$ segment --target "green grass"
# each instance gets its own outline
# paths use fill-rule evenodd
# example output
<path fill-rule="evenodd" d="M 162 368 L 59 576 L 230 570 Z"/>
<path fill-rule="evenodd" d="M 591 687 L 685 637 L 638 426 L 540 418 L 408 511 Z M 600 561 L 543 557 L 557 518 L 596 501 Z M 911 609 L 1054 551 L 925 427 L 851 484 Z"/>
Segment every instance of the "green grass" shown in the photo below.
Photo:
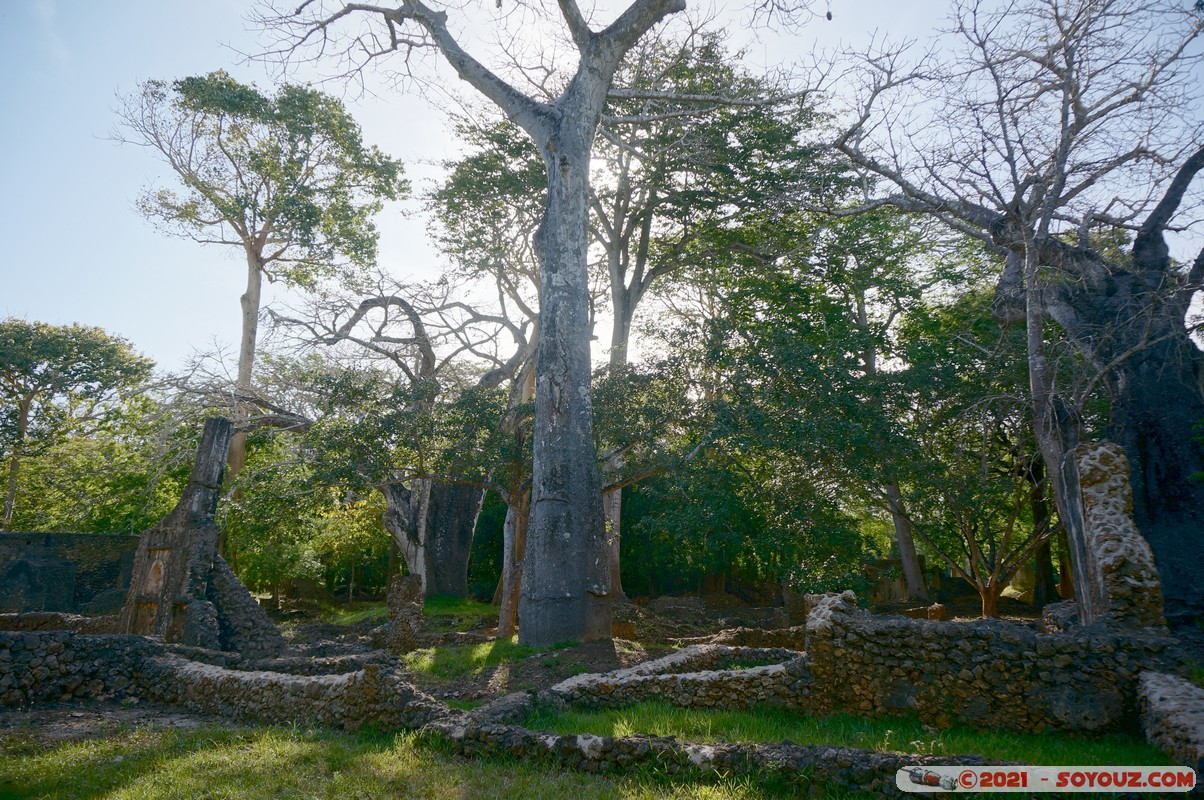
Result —
<path fill-rule="evenodd" d="M 516 636 L 508 640 L 497 640 L 471 645 L 423 648 L 404 655 L 402 659 L 409 670 L 449 680 L 478 675 L 488 668 L 524 659 L 541 651 L 518 643 Z"/>
<path fill-rule="evenodd" d="M 676 737 L 686 741 L 779 742 L 787 740 L 800 744 L 817 744 L 936 755 L 976 754 L 995 759 L 1045 765 L 1170 765 L 1168 757 L 1136 736 L 1117 734 L 1100 737 L 1084 737 L 1061 733 L 1023 734 L 993 729 L 984 731 L 958 726 L 942 731 L 905 718 L 873 719 L 843 715 L 816 717 L 773 707 L 739 710 L 681 709 L 665 703 L 647 702 L 620 709 L 586 710 L 538 710 L 525 722 L 526 727 L 560 733 L 591 733 L 596 735 L 623 736 L 641 733 Z"/>
<path fill-rule="evenodd" d="M 486 622 L 495 623 L 498 612 L 497 608 L 480 602 L 446 596 L 433 596 L 425 600 L 424 609 L 428 624 L 437 629 L 451 631 L 468 631 Z M 352 625 L 365 621 L 376 621 L 383 623 L 387 618 L 388 610 L 385 601 L 357 601 L 352 603 L 336 603 L 324 602 L 320 604 L 320 619 L 327 624 Z"/>
<path fill-rule="evenodd" d="M 346 734 L 332 731 L 277 727 L 227 729 L 211 727 L 188 731 L 152 728 L 123 729 L 101 739 L 47 744 L 30 735 L 0 735 L 0 800 L 27 798 L 133 800 L 303 798 L 420 798 L 434 800 L 605 800 L 688 800 L 761 800 L 794 796 L 795 786 L 747 777 L 723 780 L 672 780 L 652 767 L 617 776 L 597 776 L 502 756 L 473 760 L 455 757 L 442 742 L 409 734 Z M 828 793 L 827 798 L 847 798 L 853 795 Z"/>
<path fill-rule="evenodd" d="M 334 604 L 322 603 L 320 617 L 323 622 L 330 624 L 351 626 L 366 621 L 377 621 L 381 623 L 386 621 L 388 612 L 387 605 L 380 601 L 360 601 L 347 604 Z"/>
<path fill-rule="evenodd" d="M 429 625 L 437 629 L 460 631 L 467 631 L 479 627 L 483 624 L 496 625 L 499 610 L 492 605 L 468 599 L 464 599 L 441 595 L 427 597 L 424 604 L 424 611 Z"/>

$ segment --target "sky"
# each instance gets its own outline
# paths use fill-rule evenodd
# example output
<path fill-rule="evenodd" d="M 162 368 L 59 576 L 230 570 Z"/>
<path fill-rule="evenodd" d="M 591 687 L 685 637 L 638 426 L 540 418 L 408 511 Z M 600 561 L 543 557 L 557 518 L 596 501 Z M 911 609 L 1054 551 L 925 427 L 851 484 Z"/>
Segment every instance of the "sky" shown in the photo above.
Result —
<path fill-rule="evenodd" d="M 252 4 L 233 0 L 0 0 L 0 243 L 0 315 L 59 324 L 78 322 L 101 327 L 127 339 L 166 370 L 180 369 L 193 353 L 236 343 L 245 267 L 239 253 L 163 235 L 135 211 L 135 198 L 148 185 L 171 185 L 171 175 L 148 150 L 111 141 L 117 99 L 148 79 L 171 79 L 225 69 L 238 79 L 269 89 L 275 78 L 259 63 L 247 63 L 240 53 L 259 52 L 264 43 L 244 19 Z M 446 133 L 445 97 L 427 98 L 379 87 L 374 94 L 344 98 L 368 140 L 405 162 L 410 179 L 420 188 L 439 176 L 438 162 L 454 153 L 455 144 Z M 940 0 L 820 0 L 819 11 L 831 8 L 834 20 L 817 19 L 800 31 L 764 39 L 749 46 L 750 60 L 769 66 L 807 55 L 814 47 L 865 42 L 878 26 L 897 36 L 922 36 L 940 21 L 946 4 Z M 382 232 L 380 264 L 399 278 L 433 277 L 442 262 L 428 241 L 418 201 L 387 206 L 377 223 Z M 742 3 L 727 23 L 746 43 L 749 36 Z M 287 292 L 269 287 L 264 302 L 279 305 L 291 301 Z M 320 87 L 337 95 L 346 88 L 329 82 Z M 317 76 L 298 72 L 289 79 L 303 82 Z"/>

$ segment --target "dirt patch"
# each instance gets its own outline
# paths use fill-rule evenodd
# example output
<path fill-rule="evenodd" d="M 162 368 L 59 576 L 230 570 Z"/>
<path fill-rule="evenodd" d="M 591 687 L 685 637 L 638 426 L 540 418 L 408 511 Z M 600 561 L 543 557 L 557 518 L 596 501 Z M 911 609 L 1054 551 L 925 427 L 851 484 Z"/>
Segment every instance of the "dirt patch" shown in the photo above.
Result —
<path fill-rule="evenodd" d="M 33 739 L 51 744 L 60 742 L 104 738 L 121 729 L 145 726 L 190 730 L 209 725 L 231 726 L 228 720 L 185 712 L 177 708 L 147 703 L 118 704 L 112 703 L 81 702 L 45 704 L 31 709 L 0 709 L 0 753 L 4 752 L 4 741 L 19 739 Z"/>

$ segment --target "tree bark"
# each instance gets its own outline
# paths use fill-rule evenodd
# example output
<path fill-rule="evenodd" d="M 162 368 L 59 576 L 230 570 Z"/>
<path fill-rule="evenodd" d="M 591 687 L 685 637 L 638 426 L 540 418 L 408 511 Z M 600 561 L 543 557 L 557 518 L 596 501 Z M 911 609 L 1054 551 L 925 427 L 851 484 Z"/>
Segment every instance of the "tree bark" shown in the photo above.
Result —
<path fill-rule="evenodd" d="M 6 492 L 3 510 L 3 516 L 0 520 L 0 531 L 6 531 L 10 529 L 15 506 L 18 483 L 19 468 L 24 444 L 28 429 L 32 405 L 32 397 L 23 397 L 18 403 L 17 435 L 9 461 Z"/>
<path fill-rule="evenodd" d="M 621 581 L 622 488 L 608 491 L 603 497 L 603 503 L 608 553 L 608 566 L 613 600 L 622 602 L 627 600 Z M 612 369 L 627 365 L 631 320 L 634 309 L 628 301 L 628 290 L 624 286 L 612 287 L 612 299 L 615 317 L 612 327 L 612 343 L 609 362 Z M 623 465 L 620 457 L 608 468 L 619 469 Z"/>
<path fill-rule="evenodd" d="M 504 528 L 503 570 L 499 587 L 500 599 L 499 620 L 497 639 L 508 639 L 517 632 L 519 604 L 521 594 L 523 563 L 530 506 L 530 492 L 526 489 L 519 489 L 511 494 L 512 501 L 508 505 Z"/>
<path fill-rule="evenodd" d="M 425 588 L 426 596 L 445 595 L 461 598 L 468 598 L 468 570 L 475 527 L 484 500 L 485 490 L 479 487 L 435 482 L 431 488 L 425 544 L 426 576 Z"/>
<path fill-rule="evenodd" d="M 907 587 L 909 600 L 924 603 L 929 601 L 923 574 L 915 547 L 910 520 L 907 515 L 899 487 L 895 484 L 889 484 L 883 487 L 888 499 L 905 580 Z"/>
<path fill-rule="evenodd" d="M 997 618 L 999 615 L 998 603 L 1001 592 L 998 585 L 992 583 L 979 587 L 982 609 L 982 616 L 985 618 Z"/>
<path fill-rule="evenodd" d="M 256 350 L 263 275 L 258 254 L 248 249 L 247 256 L 247 289 L 240 298 L 242 328 L 241 330 L 236 388 L 245 393 L 251 390 Z M 231 442 L 227 468 L 227 480 L 234 480 L 245 465 L 247 432 L 238 431 Z M 236 415 L 241 418 L 249 417 L 252 412 L 244 401 L 236 404 Z"/>
<path fill-rule="evenodd" d="M 593 136 L 614 67 L 584 52 L 581 66 L 565 98 L 554 134 L 539 144 L 548 176 L 547 208 L 533 241 L 541 267 L 540 339 L 537 352 L 532 499 L 519 608 L 521 642 L 534 646 L 547 646 L 558 642 L 603 639 L 611 637 L 609 564 L 592 420 L 589 304 L 587 263 L 588 221 L 588 169 Z"/>

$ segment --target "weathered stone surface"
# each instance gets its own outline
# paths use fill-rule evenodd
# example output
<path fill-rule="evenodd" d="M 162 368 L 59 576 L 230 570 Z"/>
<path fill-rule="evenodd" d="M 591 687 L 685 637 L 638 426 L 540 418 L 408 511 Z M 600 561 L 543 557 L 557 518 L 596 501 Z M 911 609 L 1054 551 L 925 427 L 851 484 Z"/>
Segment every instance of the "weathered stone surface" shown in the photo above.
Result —
<path fill-rule="evenodd" d="M 1151 671 L 1142 673 L 1138 683 L 1138 703 L 1142 730 L 1149 741 L 1171 755 L 1180 764 L 1193 768 L 1199 776 L 1204 773 L 1204 688 L 1199 687 L 1180 677 Z"/>
<path fill-rule="evenodd" d="M 231 653 L 165 644 L 135 636 L 90 636 L 61 632 L 0 632 L 0 705 L 15 706 L 73 698 L 141 698 L 238 719 L 314 723 L 354 729 L 366 724 L 388 729 L 420 729 L 440 732 L 456 752 L 466 755 L 502 753 L 590 772 L 618 771 L 644 763 L 671 774 L 776 775 L 805 791 L 811 785 L 899 798 L 894 772 L 902 766 L 997 763 L 976 755 L 934 757 L 820 746 L 749 744 L 697 744 L 643 735 L 620 737 L 550 734 L 521 727 L 534 703 L 531 695 L 516 693 L 469 713 L 454 710 L 410 686 L 393 661 L 376 654 L 330 659 L 282 658 L 258 661 Z M 681 704 L 719 707 L 784 701 L 811 710 L 823 708 L 830 695 L 848 690 L 869 700 L 865 711 L 922 713 L 931 709 L 930 680 L 944 692 L 967 693 L 973 716 L 981 719 L 995 712 L 989 698 L 1000 689 L 986 677 L 1019 658 L 1026 667 L 1015 674 L 1039 672 L 1009 690 L 1018 694 L 1055 687 L 1066 693 L 1061 699 L 1038 701 L 1048 706 L 1071 697 L 1066 728 L 1083 723 L 1083 705 L 1072 698 L 1074 682 L 1093 676 L 1095 668 L 1135 659 L 1137 645 L 1154 654 L 1161 639 L 1112 638 L 1098 632 L 1078 637 L 1046 636 L 1014 626 L 989 625 L 963 639 L 960 650 L 948 649 L 959 625 L 885 617 L 878 628 L 844 596 L 832 596 L 819 603 L 811 622 L 820 630 L 817 653 L 835 647 L 817 660 L 788 651 L 708 645 L 689 648 L 619 673 L 575 677 L 538 699 L 542 702 L 623 696 L 639 700 L 638 688 Z M 1142 722 L 1151 738 L 1181 759 L 1200 758 L 1200 690 L 1171 676 L 1146 672 L 1141 678 Z M 789 659 L 780 663 L 742 669 L 708 669 L 766 659 Z M 894 676 L 888 693 L 879 694 L 865 682 Z M 877 642 L 897 653 L 881 657 L 872 645 Z M 901 642 L 925 656 L 899 655 Z M 844 667 L 840 680 L 831 680 L 837 665 Z M 861 658 L 851 648 L 871 651 Z"/>
<path fill-rule="evenodd" d="M 1151 548 L 1132 520 L 1133 502 L 1127 457 L 1121 446 L 1110 442 L 1095 442 L 1081 445 L 1075 451 L 1081 491 L 1081 501 L 1086 538 L 1088 578 L 1094 585 L 1092 591 L 1100 606 L 1098 616 L 1105 616 L 1117 624 L 1166 632 L 1166 622 L 1164 617 L 1161 584 Z"/>
<path fill-rule="evenodd" d="M 40 611 L 100 615 L 119 611 L 129 584 L 137 537 L 116 535 L 50 533 L 0 533 L 0 612 L 26 613 Z"/>
<path fill-rule="evenodd" d="M 423 609 L 424 586 L 420 575 L 397 576 L 391 580 L 387 596 L 388 620 L 385 624 L 373 630 L 371 635 L 372 645 L 399 655 L 419 648 L 425 624 Z"/>
<path fill-rule="evenodd" d="M 255 658 L 279 655 L 286 647 L 282 636 L 216 551 L 218 532 L 213 522 L 232 429 L 230 421 L 215 417 L 206 422 L 188 485 L 175 509 L 157 526 L 141 536 L 135 556 L 129 593 L 121 612 L 120 630 L 127 633 L 161 637 L 167 642 L 215 650 L 234 650 Z"/>

